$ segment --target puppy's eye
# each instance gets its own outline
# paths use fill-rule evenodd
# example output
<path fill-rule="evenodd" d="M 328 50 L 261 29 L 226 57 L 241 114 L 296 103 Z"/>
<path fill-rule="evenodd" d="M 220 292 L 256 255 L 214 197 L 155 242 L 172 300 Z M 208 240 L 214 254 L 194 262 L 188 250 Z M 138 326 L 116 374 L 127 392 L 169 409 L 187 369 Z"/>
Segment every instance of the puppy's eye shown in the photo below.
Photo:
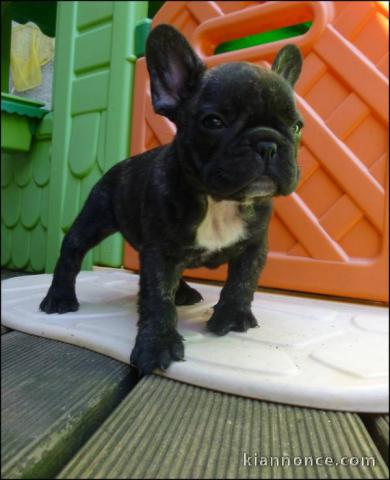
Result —
<path fill-rule="evenodd" d="M 209 114 L 202 119 L 202 124 L 205 128 L 215 130 L 225 128 L 225 124 L 223 120 L 217 115 L 213 114 Z"/>
<path fill-rule="evenodd" d="M 302 121 L 298 121 L 293 127 L 293 130 L 295 134 L 299 134 L 303 126 L 303 122 Z"/>

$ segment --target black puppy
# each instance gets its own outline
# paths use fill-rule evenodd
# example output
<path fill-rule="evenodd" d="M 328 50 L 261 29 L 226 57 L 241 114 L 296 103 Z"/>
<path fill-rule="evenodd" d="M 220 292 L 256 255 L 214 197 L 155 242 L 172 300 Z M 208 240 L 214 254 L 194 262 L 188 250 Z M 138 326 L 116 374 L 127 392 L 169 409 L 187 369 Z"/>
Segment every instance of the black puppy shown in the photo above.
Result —
<path fill-rule="evenodd" d="M 188 305 L 201 301 L 201 295 L 185 283 L 181 276 L 183 269 L 203 266 L 214 268 L 228 261 L 228 278 L 206 327 L 219 336 L 233 330 L 243 332 L 258 325 L 250 309 L 259 274 L 265 263 L 267 252 L 267 231 L 272 208 L 272 196 L 288 195 L 296 188 L 299 174 L 296 158 L 302 120 L 295 107 L 292 87 L 301 73 L 302 59 L 297 47 L 289 45 L 280 50 L 270 70 L 242 62 L 227 63 L 207 70 L 183 36 L 171 26 L 161 24 L 151 32 L 147 42 L 146 59 L 151 81 L 152 102 L 156 112 L 167 117 L 177 125 L 177 133 L 172 143 L 138 155 L 119 163 L 109 170 L 92 190 L 82 210 L 64 239 L 51 286 L 39 308 L 48 313 L 76 311 L 79 305 L 75 293 L 75 280 L 86 252 L 112 233 L 119 231 L 140 254 L 139 330 L 130 361 L 143 374 L 151 373 L 155 368 L 166 369 L 173 360 L 182 360 L 184 356 L 183 340 L 176 329 L 176 305 Z"/>

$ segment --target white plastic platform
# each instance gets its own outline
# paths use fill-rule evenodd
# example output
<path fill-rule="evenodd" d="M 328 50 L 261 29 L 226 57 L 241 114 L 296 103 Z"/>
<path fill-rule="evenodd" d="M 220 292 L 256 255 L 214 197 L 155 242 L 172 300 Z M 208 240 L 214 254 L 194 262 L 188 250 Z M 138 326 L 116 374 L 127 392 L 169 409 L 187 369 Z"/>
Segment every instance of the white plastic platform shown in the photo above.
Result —
<path fill-rule="evenodd" d="M 202 294 L 205 301 L 197 305 L 178 308 L 178 329 L 185 339 L 185 362 L 174 362 L 166 372 L 156 372 L 170 378 L 215 390 L 266 400 L 291 404 L 337 410 L 376 412 L 388 412 L 388 309 L 381 307 L 257 292 L 252 307 L 260 326 L 245 333 L 232 333 L 220 338 L 206 331 L 205 324 L 211 313 L 211 308 L 218 300 L 220 287 L 192 283 Z M 48 315 L 39 311 L 38 307 L 50 284 L 52 276 L 48 274 L 12 278 L 2 282 L 2 322 L 5 326 L 28 333 L 59 340 L 90 349 L 128 363 L 136 335 L 138 276 L 130 273 L 118 271 L 81 272 L 75 285 L 80 306 L 79 312 Z"/>

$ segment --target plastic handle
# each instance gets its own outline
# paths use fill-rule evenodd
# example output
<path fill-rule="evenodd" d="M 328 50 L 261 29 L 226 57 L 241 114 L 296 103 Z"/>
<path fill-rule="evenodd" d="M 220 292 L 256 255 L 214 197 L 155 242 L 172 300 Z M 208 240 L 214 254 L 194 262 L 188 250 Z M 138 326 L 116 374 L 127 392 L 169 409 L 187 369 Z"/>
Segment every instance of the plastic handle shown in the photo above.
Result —
<path fill-rule="evenodd" d="M 217 55 L 213 55 L 216 46 L 224 42 L 255 34 L 309 21 L 313 22 L 311 28 L 304 34 L 294 39 L 294 43 L 302 49 L 303 53 L 317 40 L 333 17 L 333 2 L 319 1 L 315 2 L 297 1 L 290 2 L 276 1 L 249 8 L 224 16 L 213 18 L 201 24 L 196 30 L 192 39 L 192 43 L 198 54 L 209 66 L 226 61 L 249 60 L 253 57 L 260 57 L 264 60 L 270 61 L 281 47 L 288 43 L 292 43 L 290 38 L 241 50 Z"/>

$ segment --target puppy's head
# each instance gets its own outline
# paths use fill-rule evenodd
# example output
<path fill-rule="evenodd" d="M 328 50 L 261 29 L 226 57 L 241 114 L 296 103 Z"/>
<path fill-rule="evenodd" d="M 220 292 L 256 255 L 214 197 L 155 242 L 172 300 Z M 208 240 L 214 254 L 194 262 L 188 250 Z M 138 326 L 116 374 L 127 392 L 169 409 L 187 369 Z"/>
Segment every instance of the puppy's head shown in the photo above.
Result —
<path fill-rule="evenodd" d="M 302 58 L 298 48 L 290 44 L 280 50 L 270 70 L 245 62 L 234 62 L 220 65 L 207 70 L 186 40 L 176 29 L 167 25 L 160 25 L 151 32 L 147 42 L 146 59 L 151 81 L 151 91 L 154 110 L 174 122 L 178 128 L 175 142 L 184 168 L 195 185 L 217 200 L 227 199 L 243 201 L 257 197 L 268 197 L 276 195 L 287 195 L 295 189 L 300 175 L 296 160 L 301 128 L 303 124 L 294 102 L 293 87 L 299 76 L 302 65 Z"/>

